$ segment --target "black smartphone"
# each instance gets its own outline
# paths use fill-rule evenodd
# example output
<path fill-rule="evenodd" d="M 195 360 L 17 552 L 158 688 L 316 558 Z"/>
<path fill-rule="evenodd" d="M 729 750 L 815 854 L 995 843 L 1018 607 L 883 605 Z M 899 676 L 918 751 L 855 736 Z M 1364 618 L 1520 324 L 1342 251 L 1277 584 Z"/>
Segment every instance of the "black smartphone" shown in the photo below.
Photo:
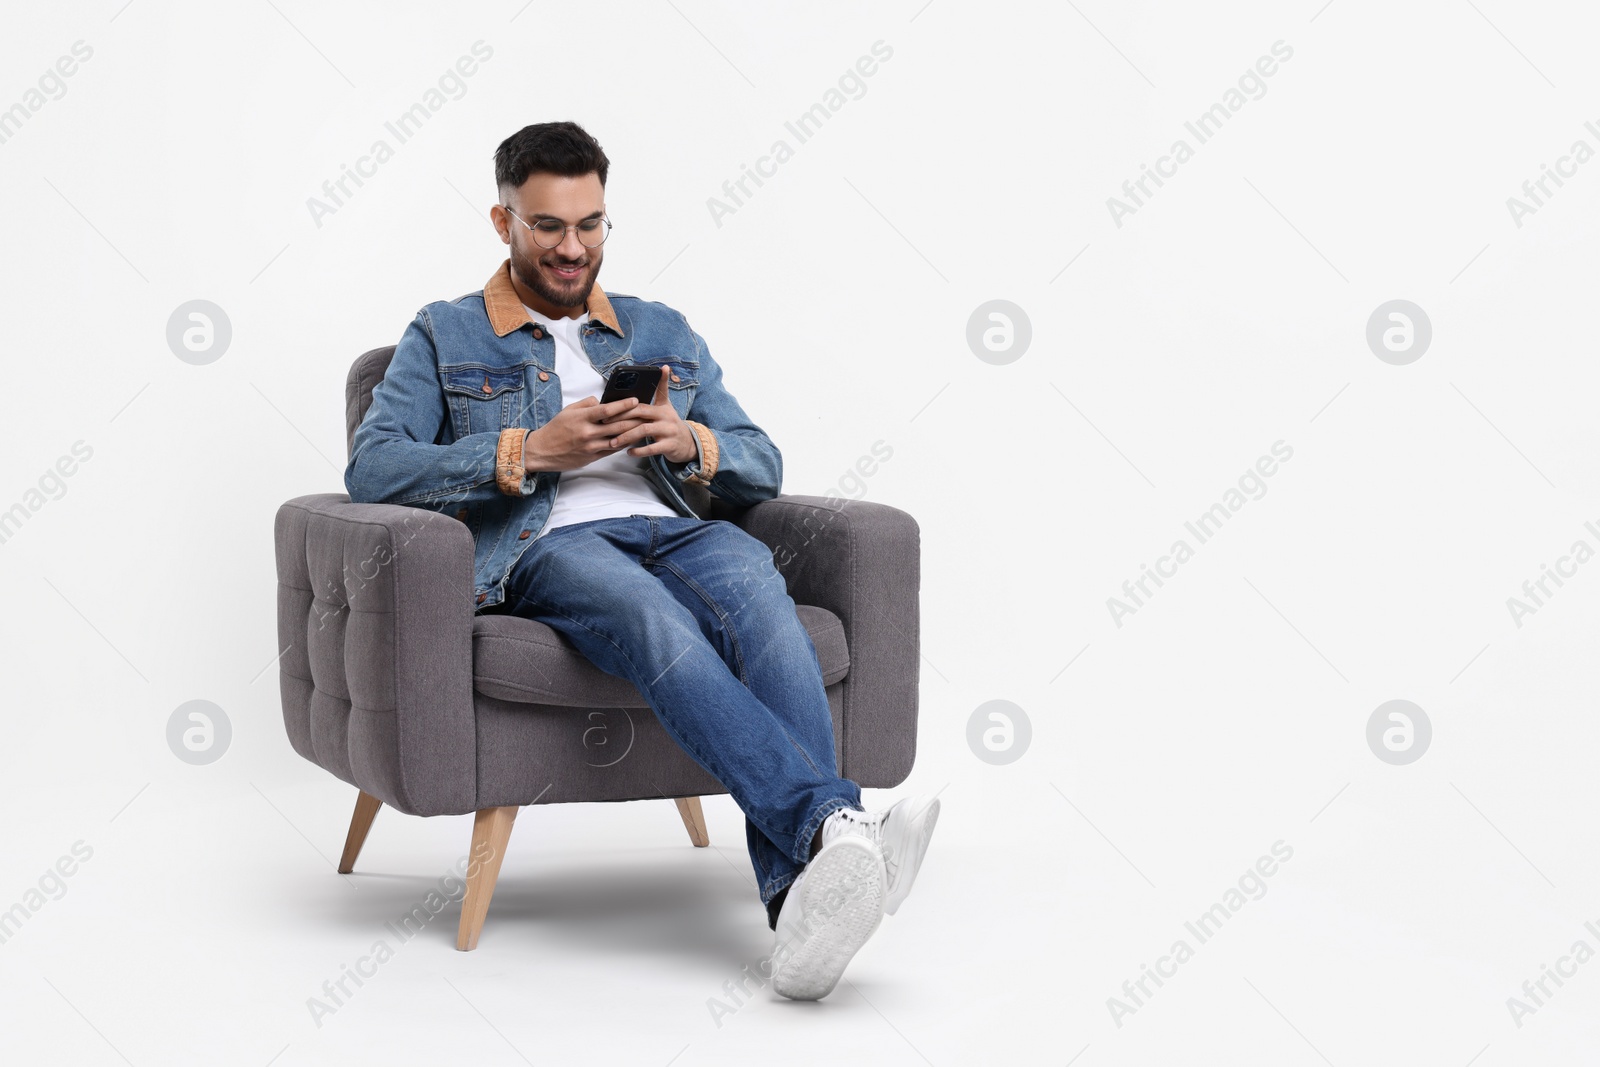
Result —
<path fill-rule="evenodd" d="M 661 366 L 652 365 L 624 364 L 612 371 L 600 400 L 601 405 L 634 396 L 642 404 L 652 403 L 661 375 Z"/>

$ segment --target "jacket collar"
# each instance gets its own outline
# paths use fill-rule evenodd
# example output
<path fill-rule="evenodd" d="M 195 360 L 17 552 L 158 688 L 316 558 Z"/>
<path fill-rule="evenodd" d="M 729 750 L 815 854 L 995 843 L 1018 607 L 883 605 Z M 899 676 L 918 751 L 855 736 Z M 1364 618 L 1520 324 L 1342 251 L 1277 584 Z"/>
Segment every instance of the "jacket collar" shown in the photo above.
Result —
<path fill-rule="evenodd" d="M 490 323 L 497 336 L 503 337 L 519 328 L 532 322 L 513 285 L 510 273 L 510 261 L 508 257 L 483 287 L 483 296 Z M 613 309 L 604 291 L 597 283 L 591 290 L 587 302 L 587 312 L 592 320 L 604 325 L 620 336 L 624 336 Z"/>

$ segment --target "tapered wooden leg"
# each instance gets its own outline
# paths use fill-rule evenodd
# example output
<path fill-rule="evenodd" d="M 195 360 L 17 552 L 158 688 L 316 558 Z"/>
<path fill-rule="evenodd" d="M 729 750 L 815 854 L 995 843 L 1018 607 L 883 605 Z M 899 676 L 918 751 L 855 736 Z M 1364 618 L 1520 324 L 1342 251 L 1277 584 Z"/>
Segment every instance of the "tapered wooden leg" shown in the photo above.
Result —
<path fill-rule="evenodd" d="M 379 799 L 361 790 L 358 796 L 343 853 L 338 868 L 339 873 L 346 874 L 350 873 L 363 845 L 376 814 L 382 803 Z"/>
<path fill-rule="evenodd" d="M 459 950 L 468 951 L 475 948 L 485 921 L 515 817 L 518 811 L 516 805 L 483 809 L 476 812 L 469 863 L 466 894 L 463 900 L 457 946 Z"/>
<path fill-rule="evenodd" d="M 688 797 L 674 800 L 694 847 L 706 847 L 710 844 L 706 827 L 700 797 Z"/>

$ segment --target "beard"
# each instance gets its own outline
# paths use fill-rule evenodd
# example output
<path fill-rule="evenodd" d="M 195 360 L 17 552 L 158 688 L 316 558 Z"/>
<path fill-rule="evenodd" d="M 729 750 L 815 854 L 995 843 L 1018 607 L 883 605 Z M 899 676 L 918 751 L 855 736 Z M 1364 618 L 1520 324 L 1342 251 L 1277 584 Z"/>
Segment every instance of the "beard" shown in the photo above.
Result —
<path fill-rule="evenodd" d="M 531 257 L 513 245 L 510 251 L 512 267 L 518 279 L 542 299 L 557 307 L 566 308 L 586 306 L 588 298 L 596 282 L 603 255 L 599 248 L 586 250 L 584 260 L 588 263 L 584 273 L 569 281 L 557 278 L 545 271 L 540 264 L 544 262 L 568 267 L 574 263 L 553 250 L 537 249 L 537 258 Z"/>

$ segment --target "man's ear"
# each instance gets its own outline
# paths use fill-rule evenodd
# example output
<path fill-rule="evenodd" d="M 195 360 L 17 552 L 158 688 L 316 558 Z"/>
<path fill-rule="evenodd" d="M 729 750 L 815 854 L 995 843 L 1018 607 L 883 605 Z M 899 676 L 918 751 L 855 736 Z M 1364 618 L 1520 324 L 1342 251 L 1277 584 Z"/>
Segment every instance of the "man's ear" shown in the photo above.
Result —
<path fill-rule="evenodd" d="M 504 209 L 502 205 L 496 204 L 490 208 L 489 216 L 492 224 L 501 238 L 503 244 L 510 244 L 509 228 L 510 218 Z"/>

